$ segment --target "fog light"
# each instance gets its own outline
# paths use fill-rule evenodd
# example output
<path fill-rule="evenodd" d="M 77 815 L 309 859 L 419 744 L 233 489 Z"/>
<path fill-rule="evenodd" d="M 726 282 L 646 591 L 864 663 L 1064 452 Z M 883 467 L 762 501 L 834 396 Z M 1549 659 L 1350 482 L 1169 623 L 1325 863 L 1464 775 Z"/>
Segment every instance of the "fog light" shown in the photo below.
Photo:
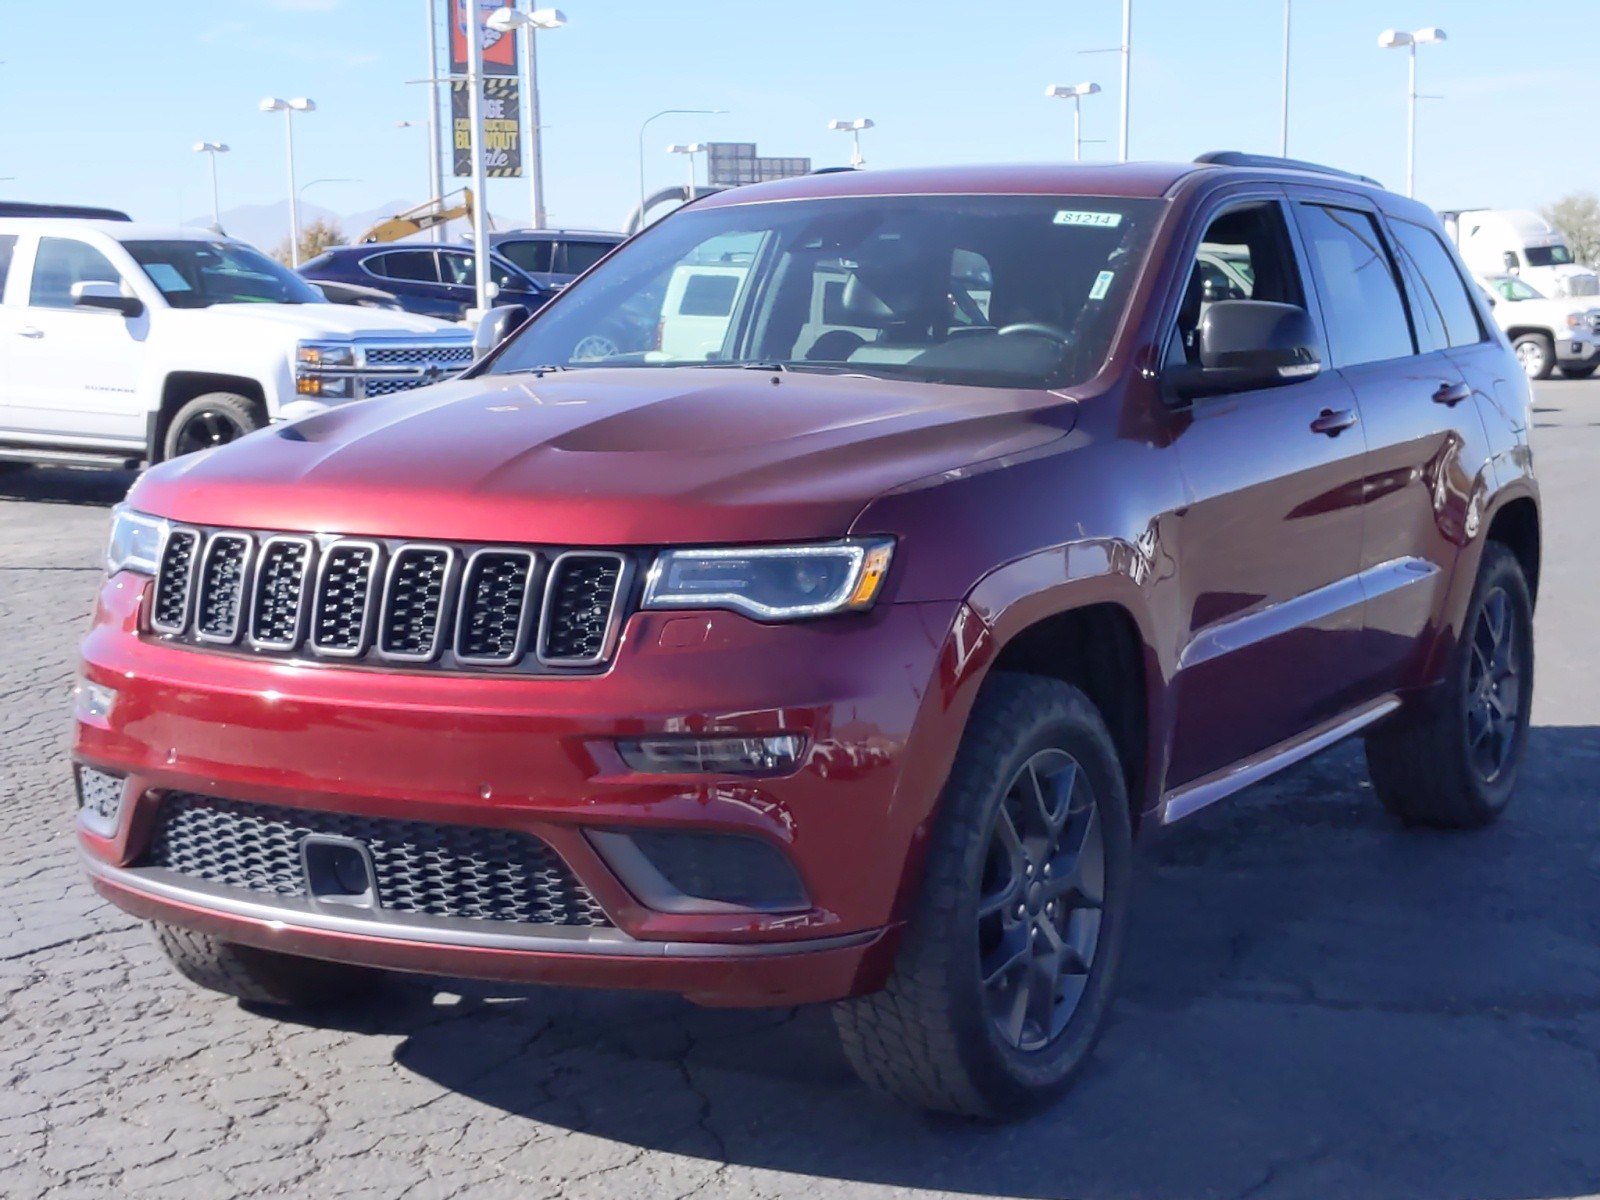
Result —
<path fill-rule="evenodd" d="M 807 894 L 793 865 L 780 849 L 754 837 L 690 830 L 633 830 L 624 832 L 591 830 L 588 836 L 613 871 L 642 903 L 659 912 L 792 911 L 809 908 Z"/>
<path fill-rule="evenodd" d="M 618 740 L 616 744 L 620 755 L 627 766 L 637 772 L 657 774 L 729 774 L 750 776 L 784 774 L 796 768 L 805 740 L 798 733 L 759 737 L 693 737 L 673 736 Z"/>
<path fill-rule="evenodd" d="M 72 708 L 75 719 L 82 722 L 103 725 L 108 721 L 117 693 L 112 689 L 81 678 L 72 689 Z"/>
<path fill-rule="evenodd" d="M 126 779 L 86 767 L 79 767 L 76 772 L 79 803 L 79 818 L 83 825 L 96 835 L 107 838 L 115 837 L 120 825 L 120 818 L 126 787 Z"/>

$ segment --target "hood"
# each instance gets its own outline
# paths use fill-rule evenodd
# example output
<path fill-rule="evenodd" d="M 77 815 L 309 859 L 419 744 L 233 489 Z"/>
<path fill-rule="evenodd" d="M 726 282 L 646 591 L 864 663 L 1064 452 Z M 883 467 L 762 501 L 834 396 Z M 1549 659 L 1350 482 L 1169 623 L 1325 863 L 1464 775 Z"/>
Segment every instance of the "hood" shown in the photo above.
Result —
<path fill-rule="evenodd" d="M 258 327 L 265 324 L 280 327 L 293 337 L 334 338 L 369 335 L 382 338 L 411 334 L 434 335 L 454 334 L 464 338 L 468 335 L 461 325 L 405 312 L 326 303 L 298 304 L 242 303 L 214 305 L 203 309 L 175 309 L 173 314 L 186 318 L 198 318 L 208 322 L 223 320 L 245 323 Z"/>
<path fill-rule="evenodd" d="M 227 447 L 173 461 L 144 474 L 129 497 L 130 505 L 168 518 L 206 524 L 452 540 L 618 546 L 786 540 L 844 535 L 866 502 L 896 486 L 997 457 L 1022 453 L 1066 435 L 1075 406 L 1053 393 L 910 383 L 852 376 L 686 368 L 580 369 L 553 375 L 484 376 L 331 410 L 295 423 L 271 427 Z"/>

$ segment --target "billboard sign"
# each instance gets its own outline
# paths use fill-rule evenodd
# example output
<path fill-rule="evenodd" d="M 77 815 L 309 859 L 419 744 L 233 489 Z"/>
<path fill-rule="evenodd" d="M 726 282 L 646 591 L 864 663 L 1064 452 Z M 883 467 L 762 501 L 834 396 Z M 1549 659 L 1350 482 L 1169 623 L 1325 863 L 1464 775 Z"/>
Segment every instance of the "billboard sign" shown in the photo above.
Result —
<path fill-rule="evenodd" d="M 518 177 L 522 175 L 519 84 L 516 79 L 486 78 L 483 83 L 484 166 L 487 177 Z M 468 82 L 455 80 L 451 85 L 453 172 L 458 178 L 472 175 Z"/>
<path fill-rule="evenodd" d="M 517 35 L 513 32 L 502 34 L 486 27 L 487 18 L 499 7 L 513 7 L 515 0 L 450 0 L 449 58 L 451 75 L 467 75 L 469 68 L 469 48 L 466 38 L 466 12 L 469 4 L 475 4 L 479 32 L 482 39 L 485 76 L 516 76 L 518 72 Z"/>
<path fill-rule="evenodd" d="M 707 145 L 708 183 L 714 187 L 732 187 L 793 177 L 811 173 L 811 159 L 802 157 L 767 157 L 758 155 L 755 143 L 714 142 Z"/>

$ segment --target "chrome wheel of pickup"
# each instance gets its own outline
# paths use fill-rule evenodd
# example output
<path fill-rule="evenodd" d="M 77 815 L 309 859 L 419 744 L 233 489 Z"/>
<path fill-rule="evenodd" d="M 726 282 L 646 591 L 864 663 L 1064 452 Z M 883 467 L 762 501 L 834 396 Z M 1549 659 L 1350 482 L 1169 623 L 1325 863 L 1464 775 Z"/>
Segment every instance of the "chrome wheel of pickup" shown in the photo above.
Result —
<path fill-rule="evenodd" d="M 1030 757 L 1009 785 L 994 822 L 978 910 L 979 965 L 991 1021 L 1004 1042 L 1025 1052 L 1044 1048 L 1064 1029 L 1085 990 L 1099 938 L 1105 883 L 1104 841 L 1090 783 L 1076 760 L 1060 749 L 1047 749 Z"/>

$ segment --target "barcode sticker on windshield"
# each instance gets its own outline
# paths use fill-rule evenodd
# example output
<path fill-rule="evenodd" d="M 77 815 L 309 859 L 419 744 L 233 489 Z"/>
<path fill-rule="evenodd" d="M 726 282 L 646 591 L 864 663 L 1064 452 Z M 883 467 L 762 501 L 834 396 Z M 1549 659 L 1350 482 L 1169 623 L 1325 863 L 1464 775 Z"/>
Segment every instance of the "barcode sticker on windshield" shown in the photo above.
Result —
<path fill-rule="evenodd" d="M 1055 213 L 1053 223 L 1059 225 L 1113 228 L 1119 225 L 1122 219 L 1122 213 L 1072 210 L 1060 210 Z"/>
<path fill-rule="evenodd" d="M 1097 276 L 1089 294 L 1089 299 L 1096 301 L 1103 299 L 1107 293 L 1114 278 L 1114 272 L 1109 270 L 1102 270 Z"/>

